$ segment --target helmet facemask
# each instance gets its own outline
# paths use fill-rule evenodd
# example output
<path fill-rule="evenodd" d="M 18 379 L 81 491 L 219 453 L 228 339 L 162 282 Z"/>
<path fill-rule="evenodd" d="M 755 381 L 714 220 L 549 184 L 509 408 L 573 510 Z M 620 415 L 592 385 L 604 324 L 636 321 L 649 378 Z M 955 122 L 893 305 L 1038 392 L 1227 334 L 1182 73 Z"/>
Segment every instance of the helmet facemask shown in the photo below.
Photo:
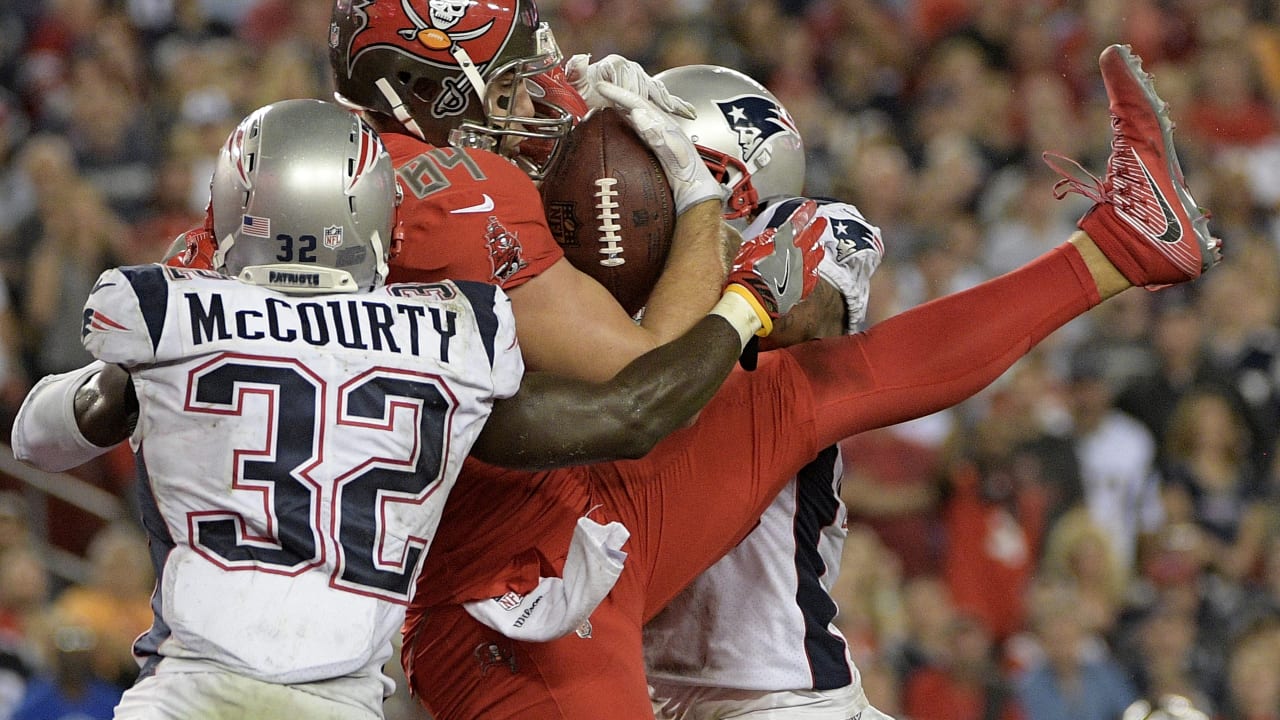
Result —
<path fill-rule="evenodd" d="M 484 120 L 465 119 L 449 133 L 449 145 L 456 147 L 480 148 L 495 152 L 515 163 L 535 180 L 540 180 L 556 157 L 563 140 L 573 125 L 574 117 L 568 111 L 552 102 L 544 88 L 536 80 L 539 76 L 552 71 L 559 66 L 562 56 L 549 27 L 544 22 L 536 30 L 534 36 L 536 54 L 530 57 L 518 58 L 486 73 L 483 79 L 467 73 L 467 83 L 481 100 Z"/>
<path fill-rule="evenodd" d="M 751 175 L 744 163 L 736 157 L 702 145 L 695 145 L 701 158 L 716 181 L 729 191 L 729 195 L 724 204 L 725 210 L 723 218 L 727 220 L 736 220 L 753 215 L 757 211 L 759 204 L 759 196 L 751 181 Z"/>

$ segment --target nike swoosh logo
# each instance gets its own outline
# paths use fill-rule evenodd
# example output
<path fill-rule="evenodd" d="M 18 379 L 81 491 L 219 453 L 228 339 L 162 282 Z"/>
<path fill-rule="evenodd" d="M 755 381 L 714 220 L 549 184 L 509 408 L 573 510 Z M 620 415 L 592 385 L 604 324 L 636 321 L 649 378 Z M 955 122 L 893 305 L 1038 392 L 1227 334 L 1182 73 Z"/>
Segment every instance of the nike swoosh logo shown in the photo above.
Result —
<path fill-rule="evenodd" d="M 776 290 L 779 299 L 784 296 L 789 285 L 792 260 L 792 254 L 789 250 L 785 256 L 785 262 L 781 279 L 776 284 Z"/>
<path fill-rule="evenodd" d="M 99 281 L 91 290 L 89 294 L 91 295 L 95 294 L 100 290 L 107 287 L 111 287 L 116 285 L 116 282 L 111 282 Z"/>
<path fill-rule="evenodd" d="M 458 214 L 481 213 L 488 212 L 494 209 L 495 205 L 491 197 L 487 194 L 482 194 L 483 200 L 478 204 L 466 207 L 455 209 L 450 211 L 451 214 Z"/>
<path fill-rule="evenodd" d="M 1166 226 L 1164 232 L 1154 237 L 1165 244 L 1176 244 L 1182 239 L 1182 228 L 1175 213 L 1144 164 L 1138 158 L 1144 177 L 1149 184 L 1165 218 Z"/>

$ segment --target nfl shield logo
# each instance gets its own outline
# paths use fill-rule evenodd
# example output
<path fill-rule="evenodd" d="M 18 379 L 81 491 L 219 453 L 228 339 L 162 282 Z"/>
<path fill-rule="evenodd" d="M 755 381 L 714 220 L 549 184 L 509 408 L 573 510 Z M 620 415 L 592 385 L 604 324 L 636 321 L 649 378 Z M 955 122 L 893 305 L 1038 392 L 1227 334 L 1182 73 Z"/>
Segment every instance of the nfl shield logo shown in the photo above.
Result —
<path fill-rule="evenodd" d="M 514 609 L 520 605 L 523 600 L 524 596 L 509 590 L 505 595 L 493 599 L 505 610 L 509 611 Z"/>
<path fill-rule="evenodd" d="M 324 228 L 324 234 L 323 241 L 326 248 L 335 249 L 343 244 L 343 228 L 339 226 L 329 226 Z"/>

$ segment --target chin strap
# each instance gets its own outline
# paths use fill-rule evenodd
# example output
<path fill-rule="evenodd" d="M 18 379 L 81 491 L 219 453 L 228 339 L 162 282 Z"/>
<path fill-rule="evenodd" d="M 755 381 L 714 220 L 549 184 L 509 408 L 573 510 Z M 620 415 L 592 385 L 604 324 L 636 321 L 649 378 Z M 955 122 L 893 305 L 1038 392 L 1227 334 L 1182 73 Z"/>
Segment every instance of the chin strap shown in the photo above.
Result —
<path fill-rule="evenodd" d="M 458 43 L 454 43 L 449 50 L 464 75 L 471 84 L 482 104 L 484 103 L 487 90 L 487 85 L 467 52 Z"/>
<path fill-rule="evenodd" d="M 419 139 L 426 141 L 424 133 L 409 113 L 402 99 L 395 92 L 386 78 L 379 78 L 374 84 L 389 104 L 393 115 L 398 122 Z"/>
<path fill-rule="evenodd" d="M 427 141 L 424 132 L 410 114 L 401 96 L 397 94 L 389 81 L 385 78 L 380 78 L 375 81 L 375 85 L 390 107 L 392 115 L 407 130 L 420 139 Z M 487 85 L 468 53 L 458 43 L 454 43 L 449 49 L 464 76 L 478 95 L 480 102 L 484 103 Z"/>

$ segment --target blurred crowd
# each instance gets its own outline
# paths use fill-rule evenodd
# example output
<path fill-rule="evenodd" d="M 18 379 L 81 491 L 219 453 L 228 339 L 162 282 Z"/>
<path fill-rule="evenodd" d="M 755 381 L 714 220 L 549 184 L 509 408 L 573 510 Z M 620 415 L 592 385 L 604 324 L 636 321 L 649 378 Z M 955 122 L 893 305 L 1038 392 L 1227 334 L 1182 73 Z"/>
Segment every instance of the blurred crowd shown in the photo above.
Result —
<path fill-rule="evenodd" d="M 1160 292 L 1130 291 L 1065 327 L 978 397 L 950 411 L 850 439 L 843 444 L 850 536 L 837 586 L 840 616 L 872 704 L 903 720 L 1115 720 L 1134 698 L 1178 694 L 1218 720 L 1280 719 L 1280 249 L 1280 1 L 1220 0 L 543 0 L 540 7 L 566 53 L 623 54 L 653 71 L 690 63 L 729 64 L 763 81 L 795 115 L 808 149 L 808 193 L 852 201 L 883 231 L 888 253 L 873 282 L 869 323 L 1019 266 L 1065 239 L 1088 201 L 1058 199 L 1042 151 L 1060 153 L 1101 175 L 1109 149 L 1108 114 L 1095 59 L 1112 42 L 1131 43 L 1172 108 L 1179 154 L 1194 196 L 1212 211 L 1211 227 L 1226 243 L 1225 261 L 1200 281 Z M 101 269 L 160 259 L 176 234 L 202 221 L 213 157 L 229 130 L 248 110 L 285 97 L 331 97 L 327 58 L 329 0 L 29 0 L 5 2 L 0 17 L 0 420 L 5 430 L 33 380 L 86 363 L 79 339 L 81 305 Z M 0 495 L 0 718 L 57 718 L 40 710 L 81 701 L 87 718 L 135 674 L 127 643 L 148 626 L 151 577 L 138 529 L 112 523 L 88 543 L 89 579 L 58 583 L 42 561 L 18 495 Z M 127 452 L 116 452 L 76 474 L 127 496 L 133 469 Z M 391 717 L 423 717 L 401 697 L 389 707 Z"/>

